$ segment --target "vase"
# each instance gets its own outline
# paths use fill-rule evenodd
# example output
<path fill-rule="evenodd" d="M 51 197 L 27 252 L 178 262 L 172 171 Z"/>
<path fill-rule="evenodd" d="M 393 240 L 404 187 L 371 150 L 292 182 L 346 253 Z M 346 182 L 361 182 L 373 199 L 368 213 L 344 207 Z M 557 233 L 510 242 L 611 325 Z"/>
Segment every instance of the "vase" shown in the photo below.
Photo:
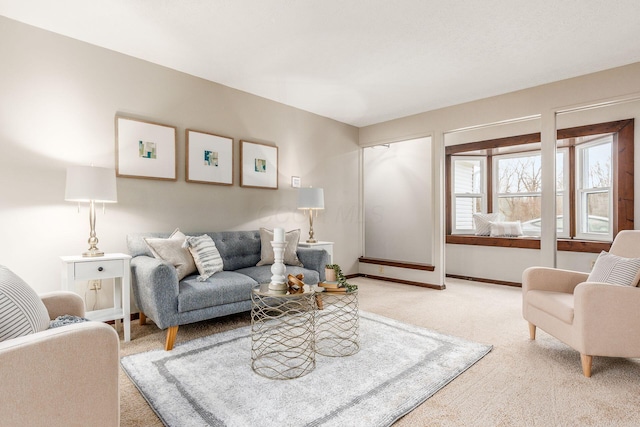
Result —
<path fill-rule="evenodd" d="M 337 278 L 335 270 L 330 268 L 325 268 L 325 280 L 328 282 L 333 282 L 337 281 Z"/>

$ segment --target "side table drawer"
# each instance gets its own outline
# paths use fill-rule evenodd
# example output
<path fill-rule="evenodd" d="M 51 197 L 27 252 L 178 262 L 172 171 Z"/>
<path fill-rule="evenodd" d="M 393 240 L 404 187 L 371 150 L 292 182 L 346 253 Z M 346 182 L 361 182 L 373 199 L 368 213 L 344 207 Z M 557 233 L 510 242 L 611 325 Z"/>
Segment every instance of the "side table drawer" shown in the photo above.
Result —
<path fill-rule="evenodd" d="M 124 264 L 122 260 L 97 260 L 95 261 L 83 262 L 75 263 L 74 265 L 75 271 L 74 272 L 75 280 L 93 280 L 120 277 L 124 274 Z"/>

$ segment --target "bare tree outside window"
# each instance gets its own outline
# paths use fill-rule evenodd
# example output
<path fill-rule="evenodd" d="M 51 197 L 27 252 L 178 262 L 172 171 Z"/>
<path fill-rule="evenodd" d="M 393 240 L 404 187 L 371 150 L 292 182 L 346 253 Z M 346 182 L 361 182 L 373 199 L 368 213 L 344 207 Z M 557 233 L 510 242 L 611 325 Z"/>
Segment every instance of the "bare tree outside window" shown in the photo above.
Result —
<path fill-rule="evenodd" d="M 529 155 L 525 156 L 499 158 L 497 162 L 498 178 L 498 209 L 507 221 L 527 221 L 541 216 L 541 203 L 540 199 L 541 191 L 541 160 L 540 155 Z"/>

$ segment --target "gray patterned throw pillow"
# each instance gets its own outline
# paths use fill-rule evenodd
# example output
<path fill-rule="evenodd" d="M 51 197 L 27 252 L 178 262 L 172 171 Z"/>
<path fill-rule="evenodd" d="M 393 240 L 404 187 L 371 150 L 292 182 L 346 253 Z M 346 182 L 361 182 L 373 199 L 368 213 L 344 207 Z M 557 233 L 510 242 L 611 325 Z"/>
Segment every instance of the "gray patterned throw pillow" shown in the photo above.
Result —
<path fill-rule="evenodd" d="M 198 281 L 205 281 L 215 273 L 223 270 L 223 262 L 219 252 L 214 241 L 207 234 L 199 236 L 187 236 L 184 243 L 184 247 L 187 247 L 193 258 L 198 271 L 200 275 L 197 278 Z"/>

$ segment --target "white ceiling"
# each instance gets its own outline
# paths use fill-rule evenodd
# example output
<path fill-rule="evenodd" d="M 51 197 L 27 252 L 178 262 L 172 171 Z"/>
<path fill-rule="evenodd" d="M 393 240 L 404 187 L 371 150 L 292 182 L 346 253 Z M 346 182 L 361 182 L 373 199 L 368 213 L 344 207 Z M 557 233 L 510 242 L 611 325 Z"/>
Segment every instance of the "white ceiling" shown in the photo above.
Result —
<path fill-rule="evenodd" d="M 640 61 L 640 0 L 79 0 L 0 0 L 0 15 L 168 67 L 356 126 L 364 126 L 412 114 L 513 91 Z"/>

